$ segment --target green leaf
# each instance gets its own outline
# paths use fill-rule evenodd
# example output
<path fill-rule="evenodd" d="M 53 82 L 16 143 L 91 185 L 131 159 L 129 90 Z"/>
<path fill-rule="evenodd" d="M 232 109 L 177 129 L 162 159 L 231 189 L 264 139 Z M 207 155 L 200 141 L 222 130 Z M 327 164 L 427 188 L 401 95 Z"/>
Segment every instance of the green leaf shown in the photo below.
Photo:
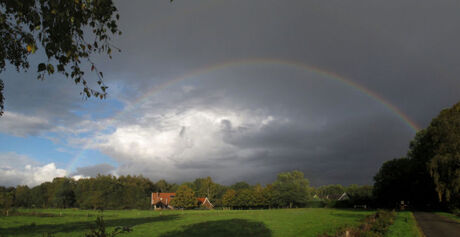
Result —
<path fill-rule="evenodd" d="M 53 74 L 55 70 L 53 65 L 52 64 L 48 64 L 47 69 L 47 70 L 49 74 Z"/>
<path fill-rule="evenodd" d="M 40 63 L 38 66 L 38 72 L 42 72 L 42 71 L 46 70 L 46 65 L 44 63 Z"/>

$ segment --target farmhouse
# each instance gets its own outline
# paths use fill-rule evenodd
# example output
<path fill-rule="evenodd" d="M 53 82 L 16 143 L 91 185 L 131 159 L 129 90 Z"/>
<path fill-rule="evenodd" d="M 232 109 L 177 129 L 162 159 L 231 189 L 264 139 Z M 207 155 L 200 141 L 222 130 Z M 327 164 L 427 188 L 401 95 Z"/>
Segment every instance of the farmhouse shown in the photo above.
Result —
<path fill-rule="evenodd" d="M 174 193 L 163 193 L 155 192 L 157 193 L 152 193 L 151 200 L 151 205 L 153 205 L 154 209 L 174 209 L 174 207 L 170 204 L 171 200 L 175 198 L 176 194 Z M 197 199 L 197 203 L 199 207 L 201 207 L 211 209 L 214 207 L 207 197 L 198 197 Z"/>

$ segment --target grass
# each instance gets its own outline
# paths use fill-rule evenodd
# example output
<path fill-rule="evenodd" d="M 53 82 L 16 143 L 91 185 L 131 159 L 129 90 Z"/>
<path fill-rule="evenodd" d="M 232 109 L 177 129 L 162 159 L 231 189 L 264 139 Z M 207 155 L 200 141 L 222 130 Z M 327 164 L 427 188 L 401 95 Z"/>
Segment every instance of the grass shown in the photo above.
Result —
<path fill-rule="evenodd" d="M 117 226 L 132 226 L 134 231 L 120 236 L 159 236 L 163 237 L 178 236 L 294 236 L 315 236 L 327 232 L 334 233 L 336 229 L 345 226 L 356 226 L 368 215 L 372 214 L 372 211 L 362 211 L 319 208 L 310 208 L 306 209 L 283 209 L 261 210 L 228 210 L 224 211 L 218 210 L 166 211 L 132 210 L 122 210 L 104 211 L 104 219 L 108 230 L 112 230 Z M 42 236 L 47 233 L 51 233 L 55 236 L 83 236 L 93 224 L 99 212 L 74 209 L 61 210 L 57 209 L 20 209 L 20 215 L 6 217 L 0 216 L 0 236 Z"/>
<path fill-rule="evenodd" d="M 455 221 L 460 223 L 460 216 L 455 215 L 451 213 L 443 212 L 436 212 L 436 214 L 443 216 Z"/>
<path fill-rule="evenodd" d="M 411 211 L 402 211 L 398 212 L 394 222 L 389 228 L 387 234 L 384 236 L 389 237 L 422 237 L 423 235 L 419 228 L 418 229 L 417 223 Z"/>

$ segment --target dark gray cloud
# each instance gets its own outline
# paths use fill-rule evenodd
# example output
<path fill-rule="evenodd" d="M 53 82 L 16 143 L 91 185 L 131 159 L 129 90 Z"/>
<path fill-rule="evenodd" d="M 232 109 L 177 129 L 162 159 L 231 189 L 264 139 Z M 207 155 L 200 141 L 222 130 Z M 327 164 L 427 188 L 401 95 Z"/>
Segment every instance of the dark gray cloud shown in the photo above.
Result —
<path fill-rule="evenodd" d="M 253 182 L 269 182 L 281 171 L 301 169 L 314 184 L 339 183 L 371 183 L 373 175 L 384 161 L 405 155 L 414 133 L 392 110 L 359 89 L 317 73 L 285 65 L 255 63 L 228 67 L 191 76 L 185 80 L 166 86 L 162 84 L 197 69 L 221 63 L 251 58 L 267 58 L 294 61 L 335 73 L 381 96 L 424 128 L 440 110 L 459 102 L 460 46 L 460 3 L 454 0 L 354 1 L 253 0 L 248 1 L 201 0 L 197 1 L 147 1 L 139 2 L 117 1 L 123 33 L 114 43 L 124 50 L 112 60 L 96 58 L 107 79 L 110 96 L 129 109 L 117 116 L 110 125 L 114 128 L 93 146 L 119 163 L 118 174 L 141 174 L 154 179 L 165 178 L 176 182 L 211 174 L 218 182 L 229 183 L 241 180 Z M 97 120 L 102 128 L 107 121 L 99 118 L 111 113 L 112 102 L 82 101 L 72 81 L 56 78 L 42 82 L 34 80 L 33 73 L 17 74 L 9 72 L 6 82 L 6 109 L 20 115 L 48 120 L 48 126 L 34 124 L 28 129 L 14 129 L 17 134 L 37 134 L 53 125 L 70 126 L 82 120 Z M 93 175 L 100 171 L 111 172 L 113 167 L 99 165 L 77 169 L 77 173 Z M 138 102 L 148 91 L 151 95 Z"/>
<path fill-rule="evenodd" d="M 0 132 L 16 136 L 24 137 L 38 135 L 44 131 L 48 131 L 54 127 L 54 126 L 45 119 L 38 117 L 30 116 L 26 116 L 12 112 L 7 111 L 3 116 L 0 125 Z"/>
<path fill-rule="evenodd" d="M 104 164 L 99 164 L 90 166 L 80 167 L 77 168 L 73 175 L 80 175 L 86 177 L 95 177 L 100 174 L 101 175 L 113 174 L 114 170 L 115 172 L 116 167 L 112 166 L 113 165 L 102 163 Z"/>

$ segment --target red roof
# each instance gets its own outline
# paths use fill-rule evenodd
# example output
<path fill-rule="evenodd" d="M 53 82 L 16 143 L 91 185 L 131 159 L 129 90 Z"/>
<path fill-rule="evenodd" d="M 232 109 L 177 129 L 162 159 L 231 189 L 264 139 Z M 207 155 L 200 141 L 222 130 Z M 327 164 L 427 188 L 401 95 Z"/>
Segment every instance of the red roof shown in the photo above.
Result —
<path fill-rule="evenodd" d="M 152 204 L 156 204 L 160 202 L 166 205 L 169 205 L 170 201 L 175 197 L 175 193 L 152 193 Z"/>
<path fill-rule="evenodd" d="M 176 196 L 176 193 L 160 193 L 156 192 L 158 193 L 152 193 L 152 205 L 160 203 L 160 202 L 165 205 L 169 205 L 170 201 Z M 201 205 L 205 203 L 207 199 L 206 197 L 198 197 L 197 200 L 199 203 Z M 213 206 L 208 199 L 208 205 Z"/>

